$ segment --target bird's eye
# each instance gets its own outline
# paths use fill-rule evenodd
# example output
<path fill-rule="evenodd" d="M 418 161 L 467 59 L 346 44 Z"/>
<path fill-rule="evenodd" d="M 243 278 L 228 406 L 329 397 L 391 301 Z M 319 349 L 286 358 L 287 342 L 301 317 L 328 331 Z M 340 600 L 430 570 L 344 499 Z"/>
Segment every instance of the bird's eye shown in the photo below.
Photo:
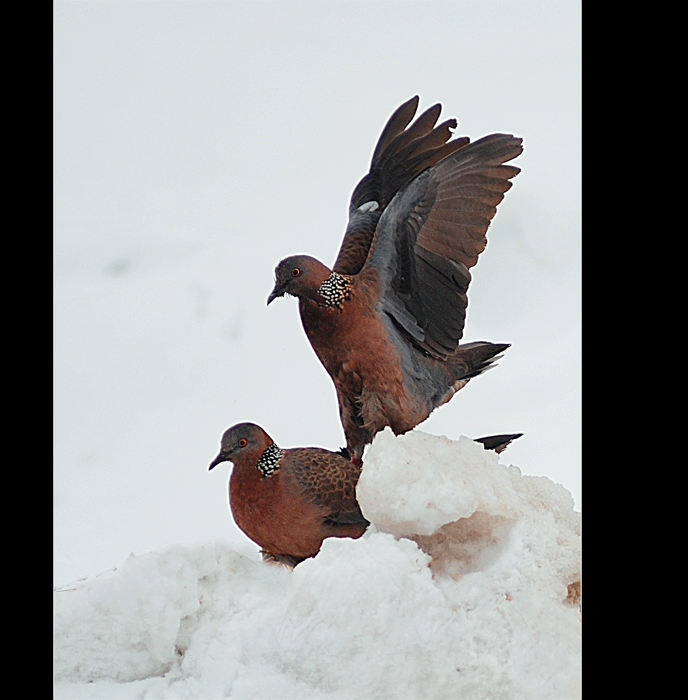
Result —
<path fill-rule="evenodd" d="M 240 439 L 238 443 L 239 447 L 243 448 L 244 447 L 247 445 L 247 440 L 243 438 L 241 439 Z"/>
<path fill-rule="evenodd" d="M 301 272 L 302 271 L 298 268 L 294 268 L 291 273 L 292 277 L 296 277 L 300 276 Z"/>

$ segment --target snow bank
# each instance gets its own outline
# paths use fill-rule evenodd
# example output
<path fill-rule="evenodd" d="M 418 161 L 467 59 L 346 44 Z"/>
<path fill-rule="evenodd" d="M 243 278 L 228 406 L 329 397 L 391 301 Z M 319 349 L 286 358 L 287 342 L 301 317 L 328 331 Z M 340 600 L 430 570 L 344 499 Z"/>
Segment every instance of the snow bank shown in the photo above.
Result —
<path fill-rule="evenodd" d="M 380 530 L 413 540 L 433 557 L 433 566 L 455 576 L 498 566 L 500 557 L 516 547 L 519 539 L 527 543 L 527 552 L 519 552 L 518 563 L 508 559 L 507 565 L 533 581 L 533 585 L 549 587 L 554 598 L 567 596 L 568 586 L 580 581 L 580 543 L 581 515 L 574 511 L 572 495 L 563 487 L 544 477 L 524 476 L 516 466 L 505 467 L 499 464 L 499 455 L 465 436 L 456 441 L 415 431 L 396 437 L 387 429 L 378 435 L 366 454 L 365 466 L 358 484 L 357 495 L 363 513 Z"/>
<path fill-rule="evenodd" d="M 454 442 L 416 432 L 397 438 L 386 432 L 379 435 L 367 453 L 358 493 L 362 509 L 374 524 L 360 540 L 327 539 L 319 555 L 291 571 L 246 558 L 219 542 L 195 547 L 174 546 L 155 553 L 130 557 L 118 569 L 55 592 L 55 652 L 56 698 L 198 698 L 279 699 L 428 698 L 566 700 L 580 697 L 580 612 L 576 595 L 580 579 L 580 515 L 574 512 L 569 493 L 545 478 L 522 476 L 517 468 L 500 466 L 497 456 L 465 438 Z"/>

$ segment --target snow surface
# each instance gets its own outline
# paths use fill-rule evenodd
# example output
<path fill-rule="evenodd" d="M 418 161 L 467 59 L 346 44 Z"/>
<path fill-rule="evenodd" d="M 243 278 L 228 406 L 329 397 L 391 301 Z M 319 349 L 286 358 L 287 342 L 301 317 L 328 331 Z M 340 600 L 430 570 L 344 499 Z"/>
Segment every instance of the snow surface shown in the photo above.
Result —
<path fill-rule="evenodd" d="M 523 476 L 517 467 L 500 465 L 498 456 L 465 437 L 455 441 L 415 431 L 397 438 L 386 429 L 368 450 L 357 492 L 363 511 L 373 524 L 359 540 L 328 538 L 317 556 L 290 570 L 246 557 L 220 541 L 192 547 L 178 545 L 129 558 L 116 569 L 55 591 L 55 674 L 57 699 L 102 698 L 222 698 L 435 699 L 572 700 L 580 697 L 581 633 L 580 599 L 574 594 L 580 583 L 580 514 L 574 511 L 570 493 L 545 477 Z"/>

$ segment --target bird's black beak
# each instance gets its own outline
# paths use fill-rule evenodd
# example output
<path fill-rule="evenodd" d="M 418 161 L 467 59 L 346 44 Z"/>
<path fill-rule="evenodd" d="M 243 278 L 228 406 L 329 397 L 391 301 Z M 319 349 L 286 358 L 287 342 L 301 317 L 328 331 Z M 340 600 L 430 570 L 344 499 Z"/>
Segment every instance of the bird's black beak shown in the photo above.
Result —
<path fill-rule="evenodd" d="M 211 463 L 208 469 L 209 471 L 213 469 L 214 467 L 223 462 L 228 461 L 228 459 L 227 455 L 221 452 Z"/>
<path fill-rule="evenodd" d="M 285 293 L 281 286 L 279 281 L 276 282 L 274 287 L 267 300 L 267 306 L 275 299 L 279 297 L 284 296 Z"/>

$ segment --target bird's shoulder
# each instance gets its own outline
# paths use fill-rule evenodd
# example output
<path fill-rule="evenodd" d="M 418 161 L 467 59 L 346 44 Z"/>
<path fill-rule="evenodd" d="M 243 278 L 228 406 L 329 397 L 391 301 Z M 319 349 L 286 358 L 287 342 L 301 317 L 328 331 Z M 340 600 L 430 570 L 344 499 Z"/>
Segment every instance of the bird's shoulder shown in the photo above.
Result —
<path fill-rule="evenodd" d="M 360 474 L 360 469 L 344 457 L 336 453 L 320 448 L 295 448 L 287 451 L 290 474 L 312 501 L 332 511 L 358 511 L 358 506 L 355 494 L 356 485 Z"/>

